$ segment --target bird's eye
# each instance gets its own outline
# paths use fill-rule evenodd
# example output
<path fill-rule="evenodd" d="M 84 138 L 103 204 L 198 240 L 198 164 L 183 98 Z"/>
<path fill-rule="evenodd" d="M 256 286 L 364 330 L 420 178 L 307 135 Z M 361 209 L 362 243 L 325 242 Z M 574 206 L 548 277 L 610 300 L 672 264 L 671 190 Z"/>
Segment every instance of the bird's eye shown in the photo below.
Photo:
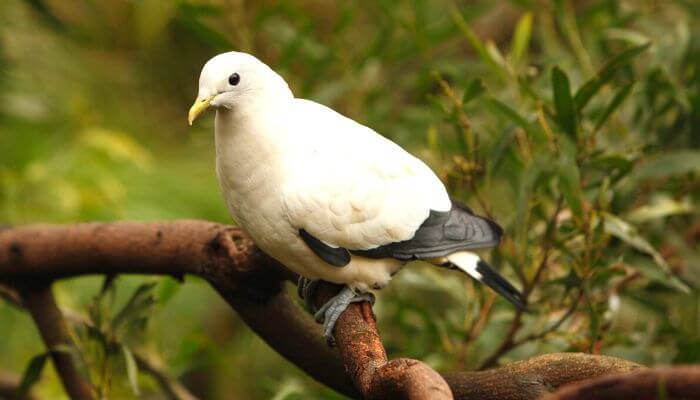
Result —
<path fill-rule="evenodd" d="M 229 76 L 228 81 L 230 85 L 235 86 L 240 82 L 240 76 L 238 73 L 234 73 Z"/>

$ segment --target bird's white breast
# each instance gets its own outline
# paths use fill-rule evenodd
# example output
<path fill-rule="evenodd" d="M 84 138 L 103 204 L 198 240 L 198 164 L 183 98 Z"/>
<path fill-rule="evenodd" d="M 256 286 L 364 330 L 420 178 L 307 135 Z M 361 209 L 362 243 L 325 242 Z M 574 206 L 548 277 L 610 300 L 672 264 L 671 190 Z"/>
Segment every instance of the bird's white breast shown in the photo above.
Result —
<path fill-rule="evenodd" d="M 216 120 L 216 163 L 218 180 L 228 208 L 233 218 L 243 230 L 247 232 L 262 250 L 296 272 L 308 278 L 347 284 L 362 291 L 385 286 L 393 273 L 401 267 L 402 263 L 392 259 L 375 259 L 353 256 L 350 264 L 343 267 L 333 267 L 326 263 L 310 250 L 298 235 L 298 227 L 291 224 L 284 206 L 285 185 L 292 181 L 298 181 L 300 175 L 306 175 L 310 168 L 323 168 L 323 165 L 311 166 L 298 157 L 300 138 L 291 138 L 279 133 L 288 129 L 290 121 L 285 116 L 284 111 L 280 110 L 280 114 L 250 115 L 240 118 L 234 111 L 218 110 Z"/>

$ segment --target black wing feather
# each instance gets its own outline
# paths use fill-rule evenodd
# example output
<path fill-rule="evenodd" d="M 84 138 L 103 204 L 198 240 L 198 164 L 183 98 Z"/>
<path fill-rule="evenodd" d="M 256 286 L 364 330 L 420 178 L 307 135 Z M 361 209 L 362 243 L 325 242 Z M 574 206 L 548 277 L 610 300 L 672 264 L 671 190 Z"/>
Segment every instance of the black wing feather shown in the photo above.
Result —
<path fill-rule="evenodd" d="M 413 238 L 405 241 L 392 243 L 367 250 L 350 250 L 351 253 L 371 258 L 385 258 L 392 257 L 400 260 L 427 259 L 442 257 L 460 250 L 471 250 L 492 247 L 499 243 L 503 232 L 502 228 L 492 221 L 484 217 L 478 216 L 465 205 L 453 200 L 451 210 L 447 212 L 440 212 L 431 210 L 429 216 L 415 233 Z"/>
<path fill-rule="evenodd" d="M 329 246 L 303 229 L 299 229 L 299 234 L 302 239 L 313 252 L 322 259 L 329 264 L 336 267 L 342 267 L 346 265 L 350 262 L 351 256 L 347 249 L 340 247 L 333 247 Z"/>
<path fill-rule="evenodd" d="M 351 254 L 372 258 L 393 258 L 404 261 L 408 261 L 416 259 L 429 259 L 442 257 L 461 250 L 471 250 L 492 247 L 499 243 L 503 230 L 494 222 L 484 217 L 478 216 L 467 206 L 453 200 L 451 210 L 446 212 L 431 210 L 428 218 L 424 221 L 411 239 L 404 241 L 396 242 L 365 250 L 350 250 L 340 247 L 331 247 L 315 237 L 303 229 L 299 229 L 299 235 L 312 251 L 330 265 L 342 267 L 350 262 Z"/>

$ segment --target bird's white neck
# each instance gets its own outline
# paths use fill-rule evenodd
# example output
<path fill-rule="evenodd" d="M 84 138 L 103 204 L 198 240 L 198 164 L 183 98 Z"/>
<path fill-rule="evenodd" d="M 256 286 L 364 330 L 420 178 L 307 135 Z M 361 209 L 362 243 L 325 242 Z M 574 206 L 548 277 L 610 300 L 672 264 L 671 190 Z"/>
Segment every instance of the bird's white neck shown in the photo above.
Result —
<path fill-rule="evenodd" d="M 283 124 L 285 110 L 283 101 L 268 104 L 264 107 L 250 107 L 231 109 L 218 109 L 216 115 L 216 124 L 215 135 L 217 162 L 217 169 L 220 185 L 227 199 L 243 203 L 248 198 L 255 198 L 254 193 L 270 189 L 274 185 L 281 184 L 281 166 L 283 158 L 283 139 L 278 136 L 283 130 L 278 128 Z"/>

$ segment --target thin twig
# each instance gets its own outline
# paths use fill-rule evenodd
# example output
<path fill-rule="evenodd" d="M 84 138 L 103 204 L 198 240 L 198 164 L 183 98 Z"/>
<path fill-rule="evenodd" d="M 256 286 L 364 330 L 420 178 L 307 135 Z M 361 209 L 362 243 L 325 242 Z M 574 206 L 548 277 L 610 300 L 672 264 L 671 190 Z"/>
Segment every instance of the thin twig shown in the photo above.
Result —
<path fill-rule="evenodd" d="M 176 379 L 164 371 L 162 365 L 154 360 L 148 358 L 138 353 L 134 352 L 134 358 L 139 368 L 153 377 L 157 382 L 161 388 L 161 389 L 171 400 L 197 400 L 198 398 L 191 393 L 187 388 Z"/>
<path fill-rule="evenodd" d="M 11 400 L 33 400 L 37 398 L 30 393 L 20 393 L 19 389 L 20 389 L 22 377 L 14 373 L 8 371 L 0 370 L 0 399 Z"/>
<path fill-rule="evenodd" d="M 22 289 L 21 294 L 23 303 L 32 317 L 47 348 L 50 352 L 56 370 L 68 395 L 75 400 L 92 400 L 94 396 L 90 385 L 79 373 L 71 354 L 65 351 L 57 349 L 63 346 L 73 347 L 68 328 L 61 313 L 56 304 L 49 284 Z"/>
<path fill-rule="evenodd" d="M 165 371 L 162 363 L 135 350 L 131 349 L 132 354 L 140 370 L 154 378 L 162 390 L 170 399 L 177 400 L 197 400 L 197 397 L 192 394 L 187 388 Z M 96 328 L 92 321 L 83 315 L 70 310 L 63 310 L 66 319 L 74 324 L 82 325 L 88 328 Z M 117 341 L 111 340 L 107 345 L 111 347 L 121 345 Z"/>
<path fill-rule="evenodd" d="M 546 329 L 538 333 L 529 335 L 519 339 L 512 342 L 512 347 L 516 347 L 531 341 L 537 340 L 541 339 L 545 337 L 549 334 L 558 330 L 560 326 L 574 314 L 581 300 L 582 296 L 579 292 L 579 294 L 573 301 L 569 308 L 565 312 L 556 322 Z"/>
<path fill-rule="evenodd" d="M 8 303 L 17 308 L 23 308 L 22 300 L 19 294 L 14 290 L 10 287 L 0 283 L 0 297 Z"/>
<path fill-rule="evenodd" d="M 467 356 L 468 344 L 477 337 L 485 325 L 491 313 L 492 307 L 496 298 L 496 293 L 489 291 L 486 299 L 480 310 L 478 317 L 475 323 L 471 324 L 470 328 L 466 331 L 457 360 L 456 365 L 460 368 L 464 368 Z"/>
<path fill-rule="evenodd" d="M 563 204 L 563 199 L 561 195 L 557 201 L 557 205 L 554 212 L 548 221 L 546 230 L 542 240 L 543 256 L 532 279 L 528 281 L 523 289 L 523 297 L 527 305 L 531 294 L 539 283 L 541 277 L 548 264 L 551 251 L 556 235 L 556 230 L 557 220 Z M 522 326 L 523 309 L 518 309 L 515 313 L 508 331 L 501 343 L 492 354 L 484 359 L 478 369 L 481 370 L 495 365 L 499 358 L 514 348 L 525 342 L 516 341 L 515 336 Z"/>
<path fill-rule="evenodd" d="M 556 239 L 556 232 L 557 220 L 562 208 L 563 202 L 563 198 L 561 195 L 557 201 L 556 209 L 555 210 L 548 222 L 542 245 L 543 249 L 543 257 L 531 281 L 524 290 L 523 295 L 527 298 L 539 283 L 542 274 L 547 267 L 551 250 Z"/>

